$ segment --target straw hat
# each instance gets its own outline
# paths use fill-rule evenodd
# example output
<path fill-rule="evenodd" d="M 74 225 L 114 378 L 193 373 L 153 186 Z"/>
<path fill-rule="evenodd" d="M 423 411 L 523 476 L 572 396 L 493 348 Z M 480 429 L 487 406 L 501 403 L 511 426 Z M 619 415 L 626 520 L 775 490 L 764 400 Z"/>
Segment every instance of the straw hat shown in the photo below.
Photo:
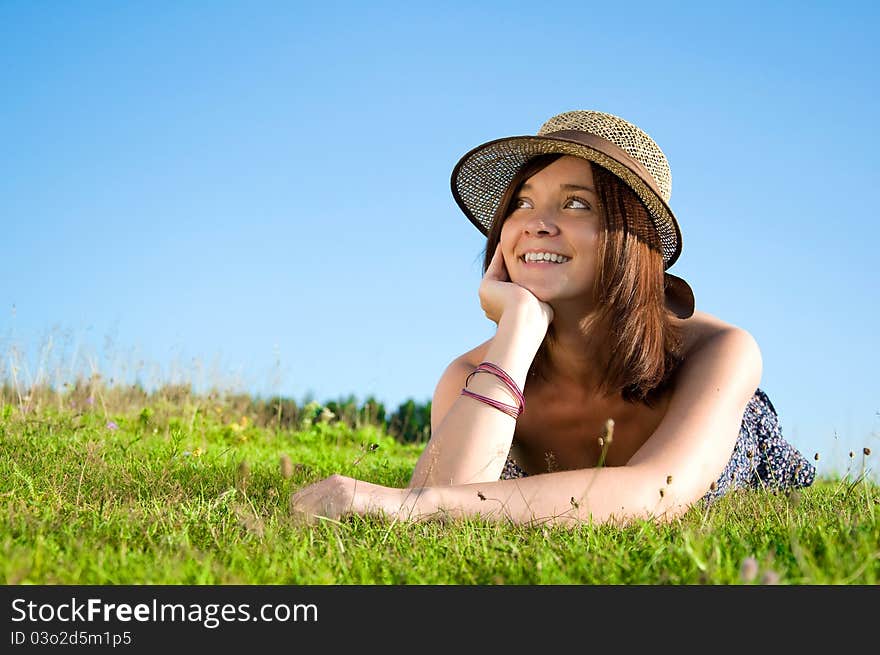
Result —
<path fill-rule="evenodd" d="M 486 236 L 503 194 L 518 171 L 527 161 L 541 154 L 561 154 L 581 157 L 601 166 L 614 174 L 632 189 L 645 206 L 659 237 L 665 270 L 675 263 L 681 253 L 681 232 L 677 221 L 668 204 L 671 193 L 671 173 L 666 157 L 655 142 L 640 128 L 619 117 L 598 111 L 576 110 L 556 115 L 545 122 L 535 135 L 513 136 L 490 141 L 476 147 L 463 156 L 452 171 L 451 183 L 453 196 L 469 220 Z M 694 310 L 694 297 L 690 286 L 681 278 L 665 272 L 667 307 L 682 319 L 691 316 Z"/>

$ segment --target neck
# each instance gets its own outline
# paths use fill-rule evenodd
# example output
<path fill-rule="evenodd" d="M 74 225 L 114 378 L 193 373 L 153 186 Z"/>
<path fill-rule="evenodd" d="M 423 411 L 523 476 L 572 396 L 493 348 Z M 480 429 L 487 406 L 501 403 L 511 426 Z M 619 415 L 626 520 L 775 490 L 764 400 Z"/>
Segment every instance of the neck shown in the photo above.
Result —
<path fill-rule="evenodd" d="M 546 371 L 548 379 L 555 380 L 588 393 L 595 393 L 599 392 L 608 360 L 609 339 L 607 329 L 595 324 L 597 317 L 595 312 L 581 313 L 566 312 L 564 306 L 557 309 L 554 305 L 554 318 L 552 324 L 552 337 L 548 342 L 546 353 Z"/>

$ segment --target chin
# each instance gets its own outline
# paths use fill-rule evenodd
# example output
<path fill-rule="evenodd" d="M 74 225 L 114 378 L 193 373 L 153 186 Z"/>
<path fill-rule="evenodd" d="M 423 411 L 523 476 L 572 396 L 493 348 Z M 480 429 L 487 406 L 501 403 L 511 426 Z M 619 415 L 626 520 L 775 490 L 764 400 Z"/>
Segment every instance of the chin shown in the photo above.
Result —
<path fill-rule="evenodd" d="M 539 300 L 546 303 L 550 303 L 557 297 L 555 293 L 551 291 L 545 289 L 537 288 L 537 289 L 532 286 L 523 284 L 522 287 L 528 290 Z"/>
<path fill-rule="evenodd" d="M 555 296 L 551 293 L 547 293 L 539 291 L 532 291 L 533 295 L 541 301 L 546 303 L 550 303 L 554 300 Z"/>

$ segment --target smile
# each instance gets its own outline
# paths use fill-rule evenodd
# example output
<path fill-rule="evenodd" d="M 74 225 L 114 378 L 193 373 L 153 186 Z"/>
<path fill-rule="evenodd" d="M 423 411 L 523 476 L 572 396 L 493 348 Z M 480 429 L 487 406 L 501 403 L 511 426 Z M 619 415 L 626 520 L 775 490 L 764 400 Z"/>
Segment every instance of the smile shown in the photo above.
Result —
<path fill-rule="evenodd" d="M 520 260 L 526 264 L 535 264 L 539 265 L 556 264 L 561 264 L 566 263 L 572 259 L 570 258 L 559 254 L 547 252 L 541 252 L 537 253 L 533 252 L 529 252 L 520 257 Z"/>

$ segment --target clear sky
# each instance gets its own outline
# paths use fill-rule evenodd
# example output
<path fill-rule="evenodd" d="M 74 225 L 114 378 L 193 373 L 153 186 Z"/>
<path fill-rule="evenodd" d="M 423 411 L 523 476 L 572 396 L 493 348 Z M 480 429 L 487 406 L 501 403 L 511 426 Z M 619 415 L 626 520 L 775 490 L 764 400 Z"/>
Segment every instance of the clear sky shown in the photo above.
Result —
<path fill-rule="evenodd" d="M 807 455 L 821 452 L 820 471 L 845 468 L 848 450 L 880 449 L 880 357 L 877 346 L 878 290 L 878 8 L 870 2 L 442 2 L 39 2 L 2 0 L 0 18 L 0 374 L 55 382 L 84 371 L 150 386 L 178 382 L 321 400 L 373 395 L 392 409 L 408 398 L 426 402 L 447 363 L 495 333 L 477 298 L 484 239 L 455 206 L 448 179 L 457 158 L 479 143 L 502 136 L 533 133 L 551 115 L 573 109 L 595 109 L 623 116 L 649 133 L 666 153 L 673 171 L 672 206 L 683 229 L 683 253 L 671 270 L 691 282 L 699 308 L 750 331 L 763 349 L 763 387 L 779 411 L 785 435 Z"/>

